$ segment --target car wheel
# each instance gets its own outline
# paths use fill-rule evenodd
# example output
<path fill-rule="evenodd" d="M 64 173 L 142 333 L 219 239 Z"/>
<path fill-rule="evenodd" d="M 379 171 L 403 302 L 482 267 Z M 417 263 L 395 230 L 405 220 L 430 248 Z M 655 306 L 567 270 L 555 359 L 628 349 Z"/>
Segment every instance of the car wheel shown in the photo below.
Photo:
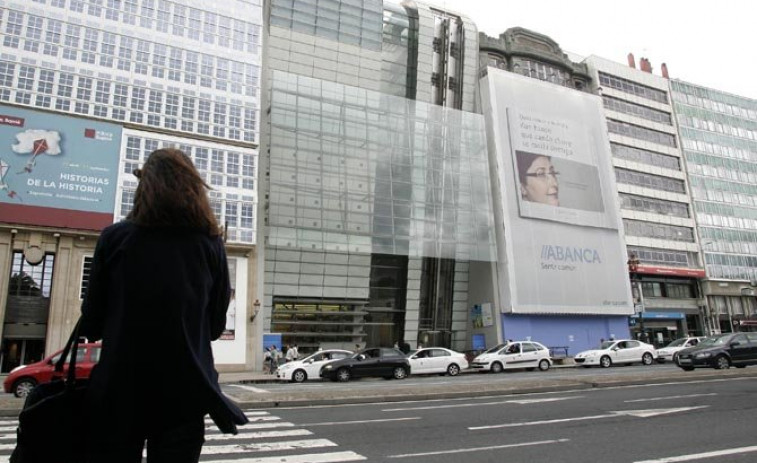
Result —
<path fill-rule="evenodd" d="M 538 367 L 540 371 L 545 371 L 549 370 L 550 366 L 550 362 L 548 360 L 544 359 L 543 359 L 539 362 L 539 366 Z"/>
<path fill-rule="evenodd" d="M 679 367 L 681 368 L 685 371 L 692 371 L 696 368 L 693 367 L 687 366 L 685 367 Z"/>
<path fill-rule="evenodd" d="M 349 381 L 351 376 L 350 371 L 346 368 L 342 368 L 337 371 L 337 372 L 336 376 L 338 381 L 341 382 L 345 382 Z"/>
<path fill-rule="evenodd" d="M 612 366 L 612 361 L 609 356 L 602 356 L 599 363 L 602 368 L 607 368 L 611 366 Z"/>
<path fill-rule="evenodd" d="M 299 369 L 292 373 L 291 380 L 294 382 L 300 383 L 305 381 L 307 378 L 307 373 L 303 370 Z"/>
<path fill-rule="evenodd" d="M 494 373 L 500 373 L 503 371 L 503 367 L 501 363 L 497 362 L 494 362 L 491 366 L 491 372 Z"/>
<path fill-rule="evenodd" d="M 457 376 L 460 372 L 460 367 L 456 364 L 452 363 L 454 364 L 450 364 L 447 368 L 447 374 L 450 376 Z"/>
<path fill-rule="evenodd" d="M 398 380 L 404 379 L 409 375 L 404 367 L 395 367 L 393 371 L 393 377 Z"/>
<path fill-rule="evenodd" d="M 647 366 L 652 364 L 654 360 L 652 354 L 648 352 L 642 355 L 642 364 Z"/>
<path fill-rule="evenodd" d="M 19 398 L 24 398 L 28 396 L 28 395 L 37 384 L 35 380 L 31 378 L 22 378 L 15 383 L 13 390 L 14 395 Z"/>
<path fill-rule="evenodd" d="M 730 363 L 729 359 L 725 356 L 723 355 L 719 355 L 715 360 L 715 368 L 718 369 L 727 369 L 730 367 Z"/>

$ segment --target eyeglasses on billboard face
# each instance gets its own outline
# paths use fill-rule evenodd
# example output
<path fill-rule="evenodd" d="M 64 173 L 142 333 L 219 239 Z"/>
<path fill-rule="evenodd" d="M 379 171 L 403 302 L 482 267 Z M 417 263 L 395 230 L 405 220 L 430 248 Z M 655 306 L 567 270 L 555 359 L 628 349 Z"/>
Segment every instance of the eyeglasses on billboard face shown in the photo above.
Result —
<path fill-rule="evenodd" d="M 550 176 L 556 180 L 560 174 L 560 173 L 552 169 L 546 170 L 548 169 L 540 168 L 534 172 L 526 173 L 525 176 L 538 178 L 540 180 L 547 180 Z"/>

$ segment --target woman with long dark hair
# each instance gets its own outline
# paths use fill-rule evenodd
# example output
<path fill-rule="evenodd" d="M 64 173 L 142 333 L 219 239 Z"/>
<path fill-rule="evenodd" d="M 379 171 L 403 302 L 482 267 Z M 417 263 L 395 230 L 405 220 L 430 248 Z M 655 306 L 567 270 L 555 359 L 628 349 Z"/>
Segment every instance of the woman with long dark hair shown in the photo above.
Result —
<path fill-rule="evenodd" d="M 81 335 L 93 340 L 102 339 L 103 346 L 100 360 L 92 374 L 88 392 L 91 411 L 88 457 L 89 463 L 140 462 L 146 441 L 148 463 L 186 463 L 198 461 L 204 440 L 204 416 L 208 413 L 223 432 L 236 433 L 236 425 L 247 423 L 246 415 L 220 392 L 210 343 L 224 331 L 230 294 L 228 266 L 220 229 L 209 204 L 206 185 L 188 156 L 176 149 L 164 148 L 152 152 L 142 168 L 134 172 L 139 181 L 132 210 L 125 220 L 103 229 L 95 250 L 87 294 L 82 307 Z"/>

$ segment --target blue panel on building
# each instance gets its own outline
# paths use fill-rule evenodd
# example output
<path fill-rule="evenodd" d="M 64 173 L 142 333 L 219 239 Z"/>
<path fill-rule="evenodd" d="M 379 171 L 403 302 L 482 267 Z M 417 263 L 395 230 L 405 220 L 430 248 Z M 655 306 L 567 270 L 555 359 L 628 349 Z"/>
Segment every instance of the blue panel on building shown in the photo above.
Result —
<path fill-rule="evenodd" d="M 628 316 L 617 316 L 567 315 L 563 316 L 527 315 L 513 315 L 503 314 L 502 319 L 504 339 L 523 340 L 530 339 L 541 343 L 548 347 L 568 347 L 568 355 L 572 356 L 581 351 L 598 347 L 600 340 L 612 338 L 621 339 L 630 337 Z"/>

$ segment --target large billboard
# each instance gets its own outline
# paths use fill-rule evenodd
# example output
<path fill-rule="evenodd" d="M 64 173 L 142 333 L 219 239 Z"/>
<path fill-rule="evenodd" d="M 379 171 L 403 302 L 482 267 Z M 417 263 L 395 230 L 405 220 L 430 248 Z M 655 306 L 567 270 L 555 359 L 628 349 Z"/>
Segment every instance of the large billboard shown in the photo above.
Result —
<path fill-rule="evenodd" d="M 504 229 L 498 232 L 498 244 L 503 290 L 503 312 L 518 313 L 606 314 L 625 315 L 634 314 L 627 274 L 624 240 L 619 214 L 609 145 L 600 97 L 496 69 L 490 67 L 481 84 L 491 163 L 497 166 L 497 195 L 502 199 L 494 208 L 499 223 L 504 223 Z"/>
<path fill-rule="evenodd" d="M 55 114 L 0 105 L 0 220 L 11 223 L 97 230 L 112 223 L 117 181 L 117 173 L 121 140 L 121 127 L 114 124 Z"/>

